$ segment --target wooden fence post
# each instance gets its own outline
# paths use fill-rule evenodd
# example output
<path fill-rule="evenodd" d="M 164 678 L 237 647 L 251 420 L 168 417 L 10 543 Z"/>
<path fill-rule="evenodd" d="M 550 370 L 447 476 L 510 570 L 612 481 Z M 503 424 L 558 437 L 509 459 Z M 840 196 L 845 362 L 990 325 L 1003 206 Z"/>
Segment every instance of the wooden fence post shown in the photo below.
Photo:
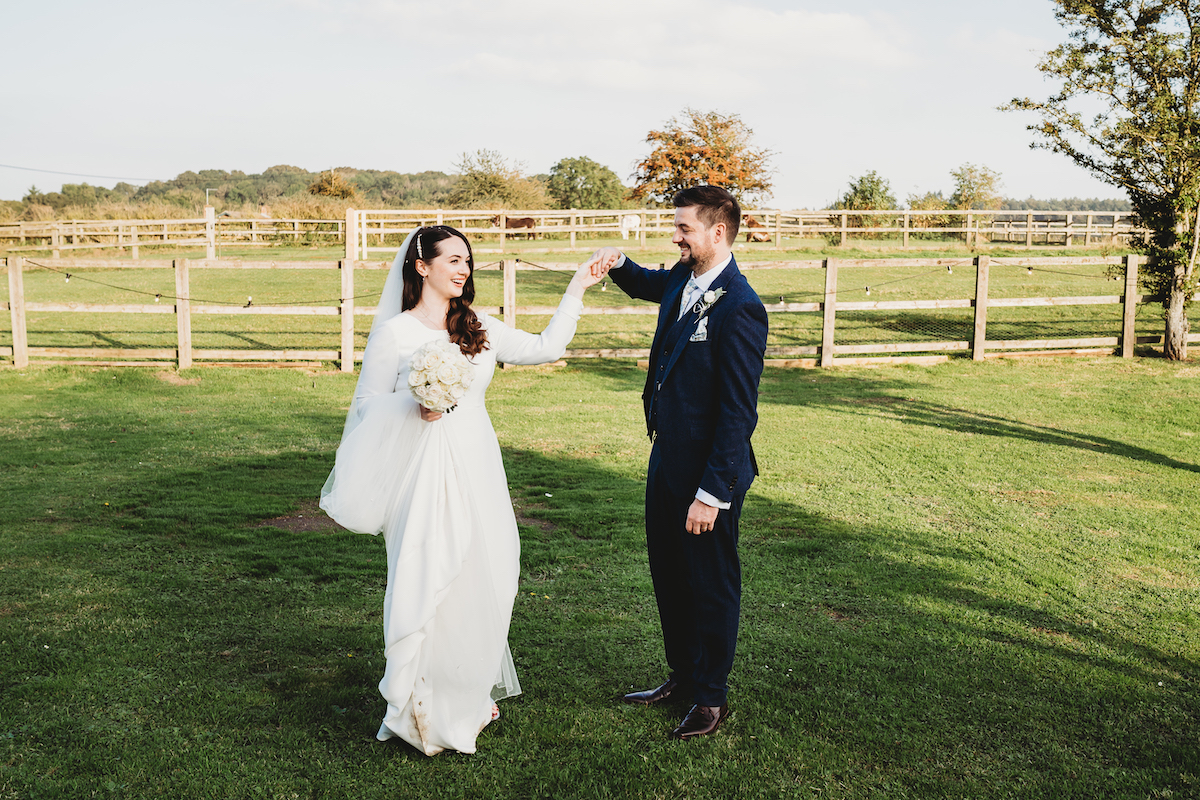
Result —
<path fill-rule="evenodd" d="M 502 300 L 502 312 L 505 323 L 511 327 L 516 328 L 516 276 L 518 260 L 501 260 L 500 265 L 502 272 L 503 287 Z"/>
<path fill-rule="evenodd" d="M 54 223 L 51 234 L 52 246 L 52 257 L 56 259 L 60 258 L 60 248 L 62 236 L 62 228 L 61 223 Z"/>
<path fill-rule="evenodd" d="M 341 275 L 341 298 L 339 309 L 341 320 L 341 372 L 353 372 L 355 361 L 354 346 L 355 342 L 354 301 L 354 268 L 355 262 L 351 260 L 342 260 L 338 262 Z"/>
<path fill-rule="evenodd" d="M 977 361 L 984 360 L 985 355 L 987 311 L 989 271 L 989 257 L 980 255 L 974 259 L 977 274 L 975 302 L 974 328 L 972 344 L 972 358 Z"/>
<path fill-rule="evenodd" d="M 1064 246 L 1068 248 L 1072 246 L 1073 240 L 1072 231 L 1073 219 L 1073 215 L 1067 212 L 1065 219 L 1065 237 Z"/>
<path fill-rule="evenodd" d="M 1124 257 L 1125 275 L 1125 281 L 1123 301 L 1123 318 L 1121 348 L 1121 357 L 1130 358 L 1134 356 L 1136 344 L 1136 333 L 1135 324 L 1138 298 L 1137 291 L 1137 286 L 1139 259 L 1137 255 L 1130 254 Z"/>
<path fill-rule="evenodd" d="M 1025 245 L 1027 248 L 1031 248 L 1033 243 L 1033 214 L 1029 212 L 1026 216 L 1026 240 Z"/>
<path fill-rule="evenodd" d="M 206 248 L 206 259 L 216 259 L 215 233 L 215 209 L 211 206 L 204 206 Z"/>
<path fill-rule="evenodd" d="M 570 211 L 570 229 L 569 233 L 570 239 L 570 247 L 573 251 L 576 246 L 576 230 L 577 220 L 576 209 L 572 208 Z"/>
<path fill-rule="evenodd" d="M 639 215 L 639 245 L 642 249 L 646 247 L 646 227 L 647 225 L 646 212 L 642 211 Z"/>
<path fill-rule="evenodd" d="M 25 303 L 23 291 L 23 258 L 10 256 L 7 260 L 8 272 L 10 314 L 11 321 L 14 365 L 18 368 L 28 368 L 28 346 L 25 313 Z"/>
<path fill-rule="evenodd" d="M 847 214 L 840 214 L 840 245 L 844 246 L 847 241 Z"/>
<path fill-rule="evenodd" d="M 358 227 L 357 223 L 358 219 L 357 212 L 352 208 L 347 208 L 345 218 L 345 259 L 351 261 L 358 260 L 359 256 L 358 251 Z"/>
<path fill-rule="evenodd" d="M 904 215 L 904 220 L 903 241 L 902 248 L 909 248 L 910 223 L 910 214 L 906 212 Z"/>
<path fill-rule="evenodd" d="M 774 245 L 775 249 L 779 249 L 781 246 L 782 232 L 782 211 L 777 211 L 775 215 L 775 228 Z"/>
<path fill-rule="evenodd" d="M 972 229 L 974 222 L 974 215 L 970 214 L 966 214 L 965 233 L 965 243 L 968 248 L 972 248 Z"/>
<path fill-rule="evenodd" d="M 822 342 L 820 352 L 820 367 L 832 367 L 834 359 L 834 337 L 836 306 L 837 280 L 837 260 L 832 258 L 825 261 L 826 278 L 823 311 Z"/>
<path fill-rule="evenodd" d="M 172 261 L 175 275 L 175 311 L 177 320 L 178 348 L 177 356 L 179 369 L 187 369 L 193 367 L 192 340 L 190 310 L 190 285 L 187 259 L 179 259 Z"/>
<path fill-rule="evenodd" d="M 503 211 L 498 214 L 498 225 L 500 232 L 500 247 L 502 253 L 506 243 L 506 236 L 507 214 Z"/>
<path fill-rule="evenodd" d="M 138 236 L 138 228 L 136 223 L 130 226 L 131 257 L 135 260 L 139 259 Z"/>

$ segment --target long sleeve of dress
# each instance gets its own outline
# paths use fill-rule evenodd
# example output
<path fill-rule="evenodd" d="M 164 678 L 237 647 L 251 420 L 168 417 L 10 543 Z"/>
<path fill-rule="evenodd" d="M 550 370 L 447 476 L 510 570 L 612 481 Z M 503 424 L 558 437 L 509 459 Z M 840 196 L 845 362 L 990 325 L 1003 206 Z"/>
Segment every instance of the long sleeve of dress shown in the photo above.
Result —
<path fill-rule="evenodd" d="M 497 361 L 510 364 L 530 365 L 550 362 L 561 358 L 574 335 L 583 307 L 583 300 L 565 294 L 556 312 L 542 333 L 534 334 L 512 328 L 495 318 L 489 316 L 487 328 L 490 347 L 494 350 Z"/>

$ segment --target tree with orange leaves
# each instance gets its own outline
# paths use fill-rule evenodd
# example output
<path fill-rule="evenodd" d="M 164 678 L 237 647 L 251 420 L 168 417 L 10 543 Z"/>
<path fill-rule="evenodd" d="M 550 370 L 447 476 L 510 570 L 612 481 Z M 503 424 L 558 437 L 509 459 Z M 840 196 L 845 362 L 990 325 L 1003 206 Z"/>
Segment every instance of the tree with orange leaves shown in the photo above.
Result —
<path fill-rule="evenodd" d="M 638 164 L 634 176 L 636 183 L 631 192 L 633 199 L 666 206 L 677 191 L 691 186 L 706 184 L 726 188 L 742 203 L 748 200 L 760 200 L 770 196 L 772 171 L 769 166 L 770 150 L 752 145 L 752 131 L 736 114 L 728 115 L 685 108 L 681 120 L 672 117 L 663 130 L 651 130 L 645 140 L 654 146 L 652 152 Z"/>

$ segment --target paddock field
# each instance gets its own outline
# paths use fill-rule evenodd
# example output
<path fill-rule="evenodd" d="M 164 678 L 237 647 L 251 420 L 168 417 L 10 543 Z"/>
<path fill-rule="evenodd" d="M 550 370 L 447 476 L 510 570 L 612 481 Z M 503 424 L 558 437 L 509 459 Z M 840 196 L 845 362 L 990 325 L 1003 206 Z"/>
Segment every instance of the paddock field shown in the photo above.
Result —
<path fill-rule="evenodd" d="M 638 416 L 643 373 L 628 359 L 502 371 L 488 394 L 523 537 L 521 584 L 510 639 L 526 694 L 503 704 L 503 718 L 481 734 L 478 754 L 425 758 L 401 743 L 378 744 L 383 542 L 335 530 L 314 506 L 331 462 L 355 376 L 325 370 L 30 368 L 0 370 L 0 698 L 0 797 L 510 798 L 1165 798 L 1200 797 L 1200 410 L 1200 364 L 1099 358 L 947 363 L 933 368 L 766 370 L 755 444 L 762 470 L 747 499 L 741 547 L 745 582 L 739 654 L 731 680 L 732 716 L 715 736 L 686 744 L 666 741 L 671 713 L 618 704 L 619 693 L 656 682 L 665 672 L 640 526 L 646 443 Z"/>

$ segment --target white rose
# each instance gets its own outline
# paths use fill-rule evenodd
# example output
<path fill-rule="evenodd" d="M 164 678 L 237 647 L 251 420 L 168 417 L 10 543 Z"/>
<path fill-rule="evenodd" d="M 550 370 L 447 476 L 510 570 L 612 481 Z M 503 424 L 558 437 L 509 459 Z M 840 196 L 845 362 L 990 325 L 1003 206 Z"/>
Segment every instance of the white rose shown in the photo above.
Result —
<path fill-rule="evenodd" d="M 702 297 L 703 302 L 707 305 L 711 305 L 717 300 L 716 295 L 714 291 L 710 290 L 704 293 Z"/>
<path fill-rule="evenodd" d="M 454 385 L 449 388 L 449 393 L 452 399 L 456 401 L 460 400 L 465 394 L 465 389 L 460 385 Z"/>
<path fill-rule="evenodd" d="M 443 354 L 436 349 L 431 349 L 425 354 L 424 363 L 425 368 L 435 369 L 442 364 L 444 360 Z"/>
<path fill-rule="evenodd" d="M 459 378 L 459 372 L 452 363 L 443 363 L 437 370 L 436 374 L 439 381 L 444 384 L 452 384 L 457 382 Z"/>
<path fill-rule="evenodd" d="M 423 370 L 426 367 L 424 353 L 419 351 L 413 355 L 411 363 L 411 368 L 415 371 Z"/>
<path fill-rule="evenodd" d="M 411 370 L 408 379 L 408 383 L 411 388 L 424 383 L 423 377 L 420 372 L 416 370 Z"/>

